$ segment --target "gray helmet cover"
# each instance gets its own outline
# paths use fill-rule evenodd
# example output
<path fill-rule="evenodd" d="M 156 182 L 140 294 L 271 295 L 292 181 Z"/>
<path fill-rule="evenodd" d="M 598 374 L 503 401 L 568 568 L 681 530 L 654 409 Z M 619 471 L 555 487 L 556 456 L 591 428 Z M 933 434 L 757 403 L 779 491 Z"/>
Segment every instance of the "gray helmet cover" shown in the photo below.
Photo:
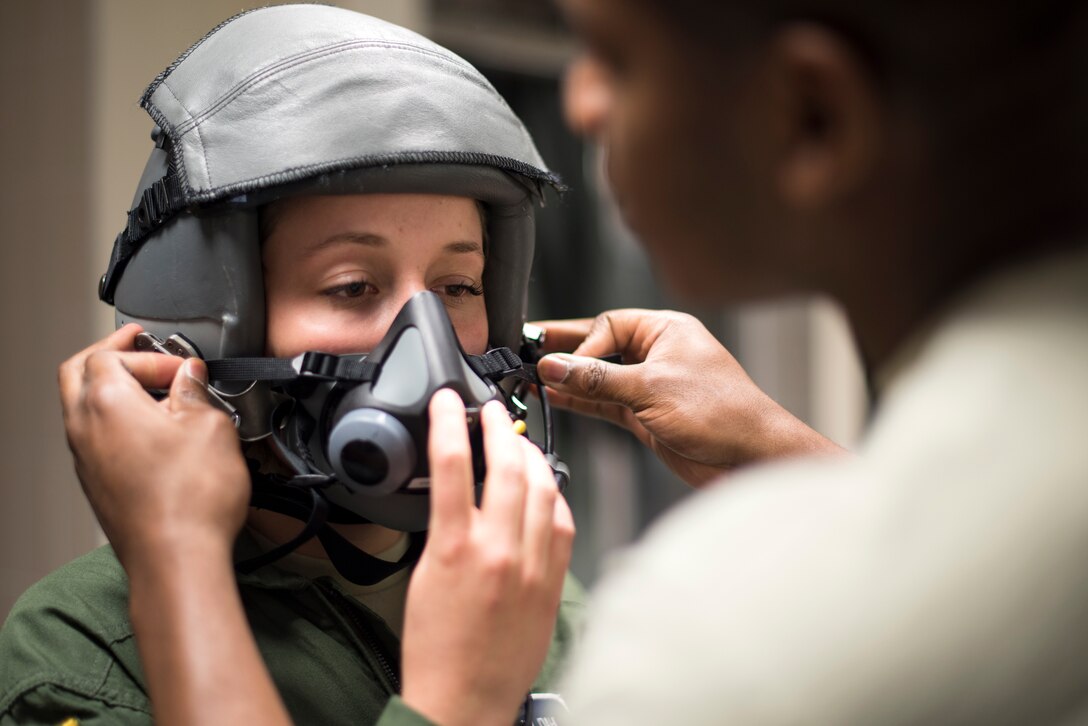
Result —
<path fill-rule="evenodd" d="M 119 236 L 99 296 L 115 304 L 117 326 L 133 321 L 162 338 L 179 331 L 195 343 L 206 358 L 261 356 L 265 353 L 264 294 L 256 209 L 275 199 L 304 194 L 430 193 L 466 196 L 485 202 L 488 213 L 488 255 L 484 276 L 491 345 L 517 347 L 526 313 L 527 289 L 534 244 L 534 208 L 547 184 L 559 189 L 558 179 L 547 170 L 524 126 L 484 77 L 465 60 L 415 33 L 380 20 L 340 8 L 314 5 L 282 5 L 246 12 L 225 21 L 187 51 L 153 81 L 139 102 L 156 123 L 155 144 L 135 197 L 127 228 Z"/>

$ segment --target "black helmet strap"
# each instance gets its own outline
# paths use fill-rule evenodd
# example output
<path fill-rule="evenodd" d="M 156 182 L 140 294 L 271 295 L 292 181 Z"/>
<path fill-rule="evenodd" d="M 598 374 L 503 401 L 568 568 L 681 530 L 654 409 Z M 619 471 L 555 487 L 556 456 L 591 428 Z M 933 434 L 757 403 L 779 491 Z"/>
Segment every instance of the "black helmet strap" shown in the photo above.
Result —
<path fill-rule="evenodd" d="M 99 284 L 99 298 L 109 304 L 113 305 L 115 290 L 125 267 L 140 247 L 152 234 L 175 216 L 184 206 L 181 182 L 172 168 L 166 175 L 152 183 L 141 195 L 139 203 L 127 213 L 127 224 L 115 241 L 108 267 Z"/>

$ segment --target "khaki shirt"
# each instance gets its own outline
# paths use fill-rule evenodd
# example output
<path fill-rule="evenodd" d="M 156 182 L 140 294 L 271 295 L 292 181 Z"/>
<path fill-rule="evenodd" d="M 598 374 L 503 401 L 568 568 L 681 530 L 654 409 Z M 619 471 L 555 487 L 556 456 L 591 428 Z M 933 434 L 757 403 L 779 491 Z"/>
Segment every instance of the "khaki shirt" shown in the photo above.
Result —
<path fill-rule="evenodd" d="M 1088 715 L 1088 249 L 994 276 L 960 300 L 901 353 L 858 457 L 782 464 L 741 473 L 686 501 L 625 556 L 591 601 L 583 647 L 563 691 L 579 723 L 600 726 L 747 724 L 1077 724 Z"/>

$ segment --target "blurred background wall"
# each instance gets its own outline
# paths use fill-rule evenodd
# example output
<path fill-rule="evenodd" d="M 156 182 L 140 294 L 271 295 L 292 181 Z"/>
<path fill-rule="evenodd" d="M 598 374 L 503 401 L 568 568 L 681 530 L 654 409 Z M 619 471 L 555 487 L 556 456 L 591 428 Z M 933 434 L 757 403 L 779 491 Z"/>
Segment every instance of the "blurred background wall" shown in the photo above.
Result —
<path fill-rule="evenodd" d="M 64 438 L 56 389 L 56 367 L 62 360 L 112 330 L 112 309 L 98 302 L 95 289 L 150 147 L 151 122 L 135 101 L 150 80 L 216 23 L 243 9 L 269 3 L 205 0 L 171 3 L 158 0 L 39 0 L 0 4 L 0 70 L 4 102 L 0 107 L 0 315 L 2 326 L 0 434 L 0 620 L 25 588 L 50 570 L 102 543 L 101 534 L 79 491 Z M 577 49 L 550 3 L 537 0 L 342 0 L 336 3 L 408 26 L 441 42 L 478 65 L 528 124 L 544 156 L 573 189 L 541 212 L 532 301 L 532 317 L 590 316 L 609 307 L 669 307 L 637 245 L 616 218 L 599 178 L 598 154 L 563 128 L 558 102 L 562 67 Z M 848 447 L 856 439 L 866 410 L 865 391 L 853 346 L 841 316 L 829 302 L 800 300 L 735 310 L 695 310 L 773 397 L 819 430 Z M 633 538 L 661 511 L 687 492 L 627 435 L 602 423 L 560 416 L 558 442 L 575 475 L 569 495 L 580 527 L 574 569 L 588 583 L 596 577 L 603 555 Z"/>

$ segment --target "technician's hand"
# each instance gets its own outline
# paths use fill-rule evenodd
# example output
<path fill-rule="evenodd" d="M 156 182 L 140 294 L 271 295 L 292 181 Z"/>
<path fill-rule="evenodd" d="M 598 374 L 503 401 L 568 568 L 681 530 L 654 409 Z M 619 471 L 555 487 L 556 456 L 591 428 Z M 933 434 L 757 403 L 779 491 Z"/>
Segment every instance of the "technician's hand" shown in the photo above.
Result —
<path fill-rule="evenodd" d="M 207 371 L 202 361 L 131 350 L 140 328 L 130 324 L 62 364 L 59 374 L 65 425 L 80 480 L 96 514 L 129 577 L 129 610 L 157 724 L 288 724 L 290 720 L 252 637 L 236 586 L 231 557 L 232 543 L 245 518 L 249 496 L 249 478 L 235 431 L 227 416 L 207 403 L 203 386 Z M 168 398 L 157 403 L 143 388 L 169 388 Z"/>
<path fill-rule="evenodd" d="M 546 346 L 549 351 L 573 350 L 573 354 L 548 355 L 539 362 L 538 373 L 549 389 L 551 401 L 560 407 L 608 420 L 630 430 L 680 477 L 696 487 L 736 467 L 768 458 L 815 453 L 843 453 L 842 449 L 802 423 L 761 391 L 724 347 L 694 317 L 672 311 L 628 310 L 605 312 L 594 319 L 540 322 L 547 332 Z M 625 365 L 609 364 L 595 358 L 619 352 Z"/>
<path fill-rule="evenodd" d="M 100 523 L 127 570 L 174 547 L 211 544 L 228 552 L 245 518 L 249 496 L 249 479 L 236 433 L 228 417 L 208 404 L 202 382 L 206 380 L 206 367 L 199 359 L 186 362 L 176 356 L 132 351 L 139 326 L 128 325 L 61 364 L 59 378 L 65 426 L 79 479 Z M 158 403 L 143 389 L 169 387 L 169 397 Z"/>
<path fill-rule="evenodd" d="M 574 527 L 566 502 L 558 493 L 551 470 L 538 449 L 513 431 L 509 417 L 500 403 L 489 403 L 482 412 L 487 471 L 481 508 L 474 506 L 471 455 L 463 406 L 458 395 L 447 389 L 434 394 L 430 407 L 431 512 L 427 545 L 409 585 L 403 645 L 403 698 L 409 706 L 442 726 L 485 725 L 509 726 L 546 656 L 557 614 L 565 572 L 570 559 Z"/>

